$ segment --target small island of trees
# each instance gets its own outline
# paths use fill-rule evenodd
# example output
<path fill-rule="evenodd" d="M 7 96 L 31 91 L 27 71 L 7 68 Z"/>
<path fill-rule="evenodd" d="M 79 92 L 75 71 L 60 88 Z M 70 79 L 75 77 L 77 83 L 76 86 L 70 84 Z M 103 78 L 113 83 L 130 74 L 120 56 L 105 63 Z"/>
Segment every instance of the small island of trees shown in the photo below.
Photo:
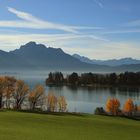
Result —
<path fill-rule="evenodd" d="M 131 72 L 127 72 L 118 74 L 114 73 L 106 74 L 86 73 L 81 73 L 83 74 L 78 75 L 78 73 L 74 72 L 71 74 L 64 76 L 62 72 L 53 72 L 55 73 L 50 72 L 47 79 L 46 80 L 46 85 L 64 85 L 81 86 L 89 86 L 100 85 L 117 86 L 140 86 L 140 72 L 135 72 L 137 73 Z"/>

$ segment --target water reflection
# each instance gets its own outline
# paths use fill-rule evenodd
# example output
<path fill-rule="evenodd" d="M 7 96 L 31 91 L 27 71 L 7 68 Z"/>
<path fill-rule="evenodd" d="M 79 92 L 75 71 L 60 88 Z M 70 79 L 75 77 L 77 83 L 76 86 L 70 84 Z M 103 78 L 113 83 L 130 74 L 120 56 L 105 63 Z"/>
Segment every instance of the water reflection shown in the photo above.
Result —
<path fill-rule="evenodd" d="M 78 112 L 85 112 L 92 113 L 95 108 L 99 106 L 103 106 L 104 108 L 107 99 L 110 98 L 117 97 L 120 101 L 123 108 L 123 104 L 127 98 L 132 98 L 135 102 L 135 103 L 139 104 L 140 94 L 139 89 L 136 89 L 138 88 L 132 90 L 128 87 L 123 88 L 111 87 L 75 87 L 67 86 L 69 87 L 63 86 L 59 87 L 55 86 L 56 87 L 48 87 L 46 91 L 47 92 L 52 92 L 57 95 L 62 95 L 66 97 L 68 103 L 68 107 L 70 111 L 75 111 L 75 107 Z"/>

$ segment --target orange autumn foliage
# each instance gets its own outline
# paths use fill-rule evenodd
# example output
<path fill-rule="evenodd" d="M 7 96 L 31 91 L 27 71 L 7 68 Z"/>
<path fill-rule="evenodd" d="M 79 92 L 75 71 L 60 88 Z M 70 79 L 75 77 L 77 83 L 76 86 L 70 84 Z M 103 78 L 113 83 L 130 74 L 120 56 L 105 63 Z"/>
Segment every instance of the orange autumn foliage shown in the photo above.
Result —
<path fill-rule="evenodd" d="M 5 79 L 5 88 L 3 96 L 4 96 L 6 100 L 5 99 L 5 104 L 7 108 L 10 108 L 10 105 L 11 101 L 10 100 L 13 95 L 15 91 L 15 87 L 16 79 L 14 77 L 10 77 L 6 76 Z"/>
<path fill-rule="evenodd" d="M 140 112 L 140 106 L 138 106 L 137 109 L 138 112 Z"/>
<path fill-rule="evenodd" d="M 21 109 L 21 106 L 28 94 L 29 90 L 28 84 L 27 86 L 24 82 L 25 81 L 19 80 L 17 80 L 16 83 L 15 91 L 13 95 L 13 97 L 15 101 L 15 109 Z"/>
<path fill-rule="evenodd" d="M 64 96 L 60 96 L 58 99 L 58 103 L 59 111 L 62 112 L 66 111 L 67 107 L 67 104 Z"/>
<path fill-rule="evenodd" d="M 130 113 L 134 111 L 134 107 L 135 107 L 132 99 L 129 99 L 125 102 L 124 107 L 124 112 Z"/>
<path fill-rule="evenodd" d="M 55 112 L 53 111 L 57 110 L 57 98 L 53 93 L 49 93 L 47 97 L 46 96 L 47 105 L 47 109 L 50 111 Z"/>
<path fill-rule="evenodd" d="M 5 91 L 6 85 L 6 78 L 4 77 L 0 77 L 0 95 L 3 95 Z"/>
<path fill-rule="evenodd" d="M 11 97 L 15 90 L 15 86 L 16 80 L 14 77 L 10 77 L 6 76 L 5 79 L 5 87 L 4 96 L 8 99 Z"/>
<path fill-rule="evenodd" d="M 112 114 L 113 115 L 117 115 L 118 111 L 119 111 L 120 103 L 118 99 L 112 98 L 114 99 L 108 99 L 106 103 L 106 111 Z"/>
<path fill-rule="evenodd" d="M 58 97 L 54 95 L 54 94 L 50 92 L 50 94 L 49 92 L 46 98 L 46 100 L 47 110 L 52 112 L 57 111 L 57 110 L 61 112 L 65 112 L 67 108 L 67 105 L 66 100 L 64 96 L 58 96 Z"/>
<path fill-rule="evenodd" d="M 4 93 L 5 93 L 6 83 L 6 78 L 4 77 L 0 77 L 0 108 L 4 107 L 3 106 L 2 102 Z"/>
<path fill-rule="evenodd" d="M 45 94 L 45 90 L 43 86 L 39 85 L 35 86 L 35 88 L 29 93 L 29 97 L 28 97 L 30 104 L 31 109 L 35 109 L 36 105 L 37 105 L 41 106 L 43 103 L 44 96 Z"/>

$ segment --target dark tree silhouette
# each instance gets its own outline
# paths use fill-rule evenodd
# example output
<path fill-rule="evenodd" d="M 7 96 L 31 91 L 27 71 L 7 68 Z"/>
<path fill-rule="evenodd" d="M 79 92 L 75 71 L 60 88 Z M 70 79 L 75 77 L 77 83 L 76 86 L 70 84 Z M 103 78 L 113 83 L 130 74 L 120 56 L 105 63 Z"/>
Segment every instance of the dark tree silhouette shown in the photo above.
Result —
<path fill-rule="evenodd" d="M 47 79 L 46 80 L 46 84 L 63 84 L 61 83 L 68 85 L 102 85 L 119 86 L 140 86 L 140 72 L 135 73 L 133 72 L 127 72 L 118 74 L 114 73 L 106 74 L 101 74 L 87 73 L 83 73 L 80 75 L 74 72 L 73 73 L 68 75 L 64 78 L 62 73 L 61 72 L 58 72 L 54 73 L 50 73 Z"/>
<path fill-rule="evenodd" d="M 79 81 L 79 77 L 77 73 L 73 72 L 75 73 L 72 73 L 72 74 L 68 76 L 68 83 L 72 84 L 73 85 L 77 85 Z"/>

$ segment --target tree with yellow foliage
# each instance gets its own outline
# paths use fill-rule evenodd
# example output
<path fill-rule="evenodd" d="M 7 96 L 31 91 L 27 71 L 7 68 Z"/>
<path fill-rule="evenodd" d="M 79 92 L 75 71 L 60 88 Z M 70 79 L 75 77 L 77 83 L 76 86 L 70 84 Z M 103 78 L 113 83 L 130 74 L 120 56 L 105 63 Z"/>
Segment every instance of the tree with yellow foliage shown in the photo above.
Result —
<path fill-rule="evenodd" d="M 47 97 L 46 96 L 47 109 L 48 111 L 55 112 L 53 111 L 57 110 L 57 101 L 58 101 L 56 96 L 52 93 L 49 93 Z"/>
<path fill-rule="evenodd" d="M 137 109 L 138 112 L 140 112 L 140 106 L 138 106 Z"/>
<path fill-rule="evenodd" d="M 3 102 L 2 104 L 3 98 L 3 96 L 5 91 L 6 85 L 6 81 L 5 77 L 0 77 L 0 108 L 4 107 L 3 106 Z"/>
<path fill-rule="evenodd" d="M 15 101 L 15 107 L 14 105 L 15 109 L 21 109 L 21 105 L 22 105 L 24 101 L 27 97 L 29 90 L 28 84 L 27 86 L 24 82 L 25 81 L 19 80 L 16 81 L 15 91 L 13 95 L 13 97 Z"/>
<path fill-rule="evenodd" d="M 37 105 L 40 107 L 40 105 L 41 107 L 45 98 L 44 95 L 45 97 L 45 90 L 43 86 L 39 85 L 38 85 L 36 86 L 35 87 L 29 94 L 29 97 L 28 97 L 30 105 L 30 107 L 33 111 L 35 109 Z"/>
<path fill-rule="evenodd" d="M 16 79 L 14 77 L 10 77 L 6 76 L 5 79 L 5 83 L 4 96 L 6 100 L 5 101 L 6 108 L 10 108 L 11 98 L 14 93 L 15 89 L 15 87 Z"/>
<path fill-rule="evenodd" d="M 124 105 L 124 112 L 132 114 L 131 113 L 134 111 L 135 107 L 132 99 L 128 98 L 130 99 L 127 99 Z"/>
<path fill-rule="evenodd" d="M 106 103 L 106 111 L 112 114 L 113 115 L 117 115 L 119 111 L 120 105 L 120 103 L 118 99 L 112 98 L 114 99 L 108 99 Z"/>
<path fill-rule="evenodd" d="M 58 107 L 60 112 L 65 112 L 67 108 L 67 104 L 64 96 L 59 96 L 58 99 Z"/>

